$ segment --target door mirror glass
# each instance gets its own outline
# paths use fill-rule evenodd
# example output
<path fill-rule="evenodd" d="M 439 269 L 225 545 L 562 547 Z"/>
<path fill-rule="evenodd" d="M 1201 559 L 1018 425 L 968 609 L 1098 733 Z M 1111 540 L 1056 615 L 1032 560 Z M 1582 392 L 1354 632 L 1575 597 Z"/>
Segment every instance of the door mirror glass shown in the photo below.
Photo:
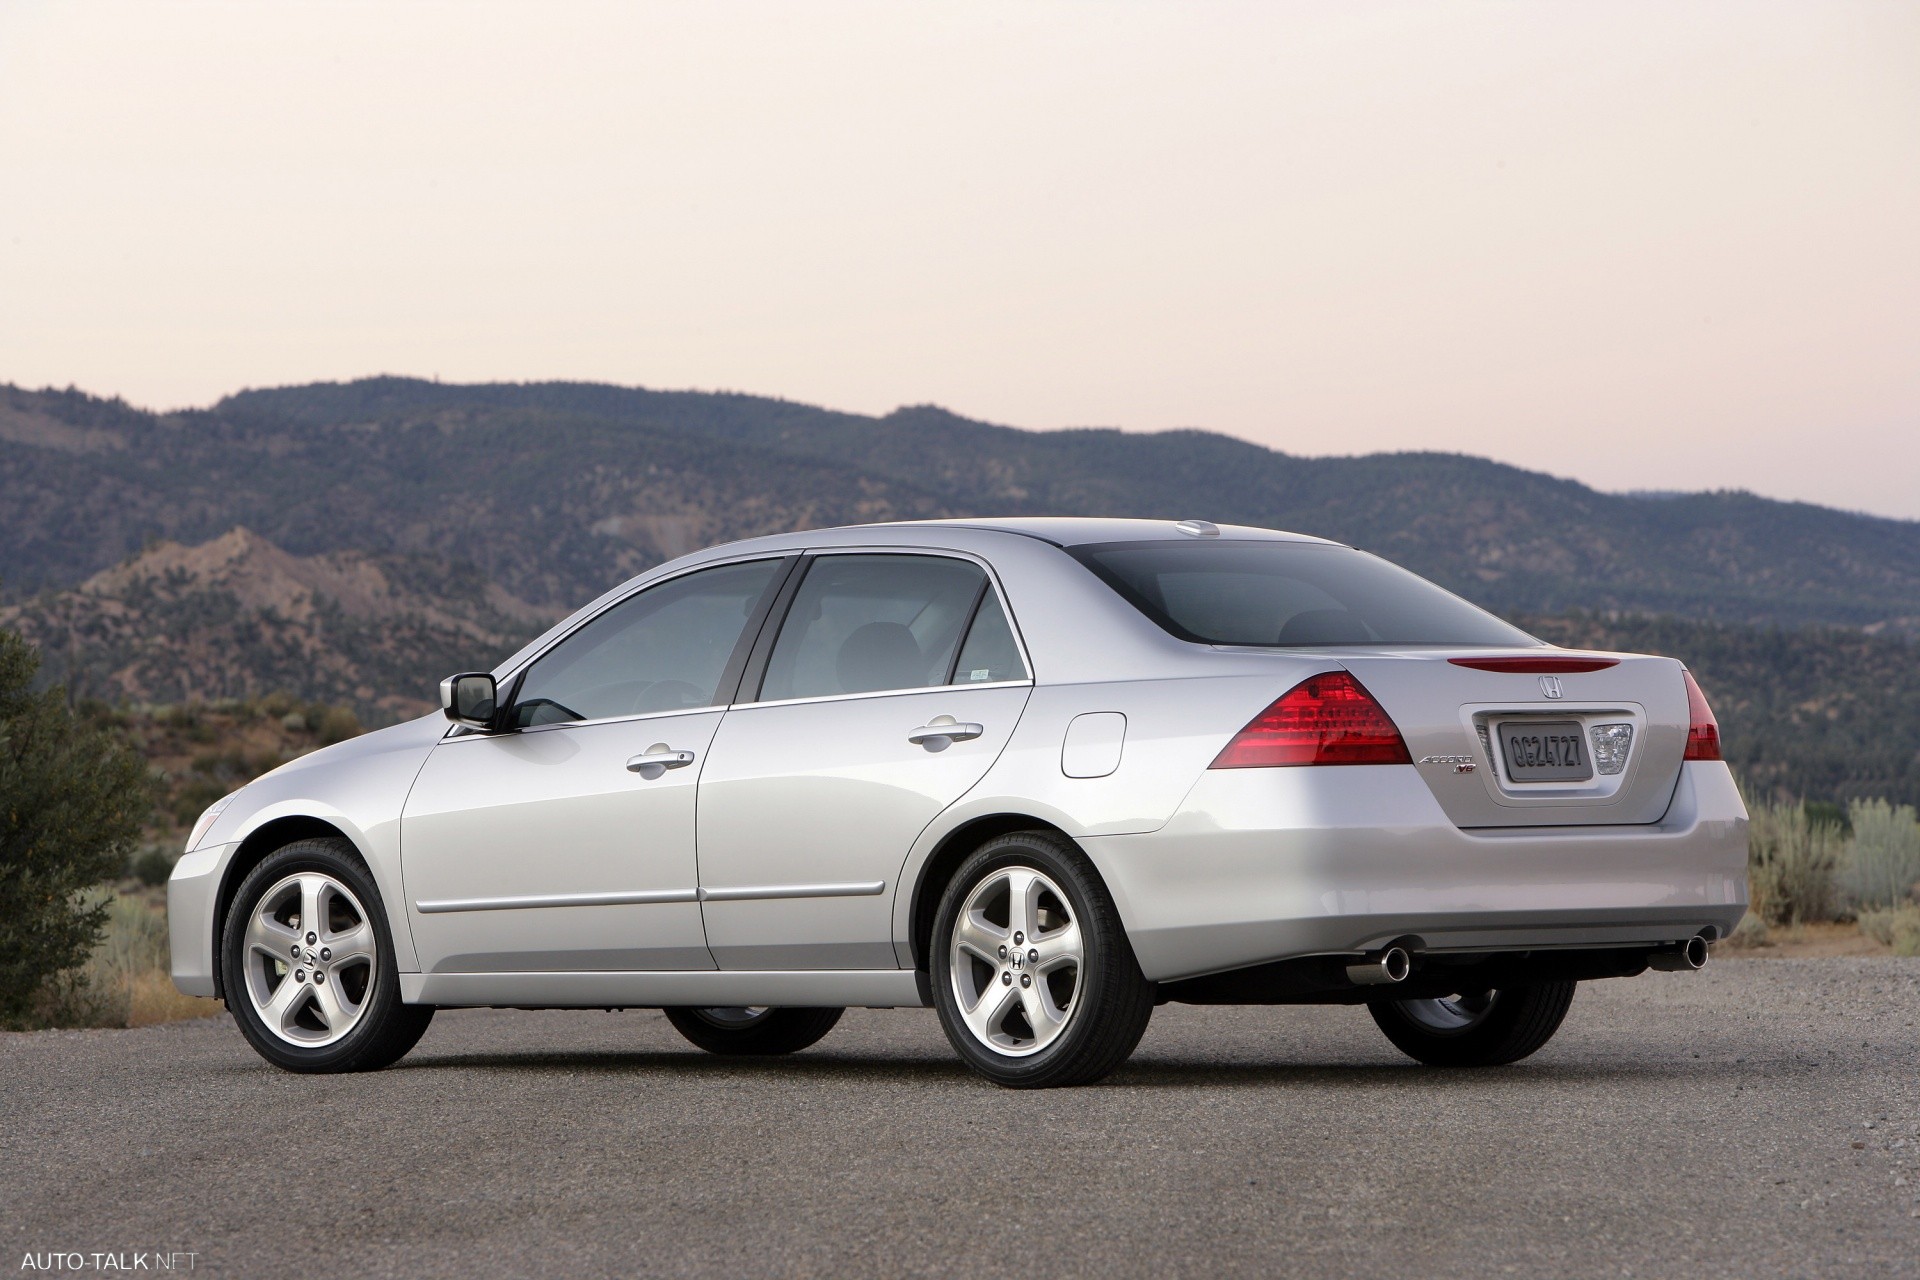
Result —
<path fill-rule="evenodd" d="M 456 674 L 442 681 L 440 686 L 442 711 L 451 722 L 477 729 L 489 728 L 494 718 L 497 702 L 497 692 L 494 678 L 489 672 Z"/>

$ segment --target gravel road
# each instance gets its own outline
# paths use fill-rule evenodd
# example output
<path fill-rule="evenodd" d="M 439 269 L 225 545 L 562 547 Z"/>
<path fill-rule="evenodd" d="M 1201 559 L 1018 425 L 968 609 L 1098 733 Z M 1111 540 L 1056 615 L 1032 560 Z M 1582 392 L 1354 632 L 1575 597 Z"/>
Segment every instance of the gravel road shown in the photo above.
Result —
<path fill-rule="evenodd" d="M 262 1065 L 225 1018 L 141 1030 L 0 1035 L 0 1275 L 53 1252 L 80 1253 L 86 1270 L 163 1250 L 200 1275 L 416 1276 L 696 1274 L 1054 1276 L 1269 1275 L 1914 1276 L 1920 1267 L 1920 959 L 1718 960 L 1700 975 L 1662 974 L 1584 985 L 1558 1038 L 1518 1067 L 1449 1074 L 1400 1059 L 1360 1009 L 1161 1009 L 1132 1063 L 1103 1086 L 1045 1093 L 1005 1093 L 964 1073 L 928 1011 L 854 1011 L 816 1048 L 786 1061 L 728 1062 L 690 1051 L 656 1012 L 444 1012 L 408 1060 L 376 1076 L 297 1078 Z"/>

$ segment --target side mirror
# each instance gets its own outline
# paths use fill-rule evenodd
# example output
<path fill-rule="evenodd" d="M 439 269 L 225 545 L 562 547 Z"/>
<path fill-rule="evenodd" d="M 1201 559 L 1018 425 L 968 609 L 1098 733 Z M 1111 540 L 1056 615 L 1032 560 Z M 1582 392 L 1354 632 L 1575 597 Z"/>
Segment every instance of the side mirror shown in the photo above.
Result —
<path fill-rule="evenodd" d="M 497 691 L 494 678 L 489 672 L 455 674 L 440 683 L 441 704 L 445 715 L 453 723 L 484 731 L 492 726 L 497 704 Z"/>

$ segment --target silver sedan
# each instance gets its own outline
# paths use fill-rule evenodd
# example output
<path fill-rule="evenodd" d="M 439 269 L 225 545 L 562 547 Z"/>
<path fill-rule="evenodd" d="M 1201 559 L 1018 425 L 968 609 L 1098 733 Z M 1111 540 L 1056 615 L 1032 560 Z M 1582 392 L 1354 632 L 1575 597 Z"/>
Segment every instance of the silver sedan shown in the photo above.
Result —
<path fill-rule="evenodd" d="M 961 1058 L 1006 1086 L 1064 1085 L 1100 1079 L 1128 1058 L 1157 1003 L 1362 1003 L 1396 1046 L 1430 1064 L 1485 1065 L 1521 1059 L 1554 1034 L 1579 981 L 1695 967 L 1745 910 L 1745 814 L 1704 696 L 1681 664 L 1666 658 L 1555 649 L 1385 560 L 1318 538 L 1196 521 L 1009 519 L 867 526 L 773 536 L 714 548 L 657 567 L 593 602 L 499 666 L 442 682 L 443 711 L 299 758 L 215 804 L 198 822 L 170 883 L 175 981 L 187 993 L 222 996 L 261 1055 L 295 1072 L 377 1069 L 407 1053 L 439 1006 L 661 1007 L 692 1042 L 715 1053 L 785 1054 L 817 1042 L 847 1007 L 933 1006 Z"/>

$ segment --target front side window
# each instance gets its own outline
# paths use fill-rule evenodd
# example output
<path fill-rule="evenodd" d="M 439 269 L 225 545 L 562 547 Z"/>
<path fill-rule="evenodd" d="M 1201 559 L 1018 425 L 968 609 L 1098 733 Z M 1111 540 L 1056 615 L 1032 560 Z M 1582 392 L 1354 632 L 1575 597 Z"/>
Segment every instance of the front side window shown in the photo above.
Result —
<path fill-rule="evenodd" d="M 968 561 L 944 557 L 896 554 L 850 555 L 819 555 L 807 570 L 770 657 L 759 697 L 766 701 L 941 686 L 954 679 L 954 661 L 979 602 L 992 594 L 984 571 Z"/>
<path fill-rule="evenodd" d="M 1215 645 L 1290 647 L 1369 645 L 1539 646 L 1540 641 L 1423 578 L 1370 554 L 1334 544 L 1277 542 L 1155 542 L 1072 547 L 1072 554 L 1155 623 L 1181 639 Z"/>
<path fill-rule="evenodd" d="M 721 687 L 749 618 L 756 613 L 783 563 L 776 559 L 721 566 L 688 574 L 646 589 L 607 609 L 548 651 L 527 670 L 508 719 L 514 728 L 717 706 L 732 694 Z"/>

